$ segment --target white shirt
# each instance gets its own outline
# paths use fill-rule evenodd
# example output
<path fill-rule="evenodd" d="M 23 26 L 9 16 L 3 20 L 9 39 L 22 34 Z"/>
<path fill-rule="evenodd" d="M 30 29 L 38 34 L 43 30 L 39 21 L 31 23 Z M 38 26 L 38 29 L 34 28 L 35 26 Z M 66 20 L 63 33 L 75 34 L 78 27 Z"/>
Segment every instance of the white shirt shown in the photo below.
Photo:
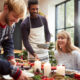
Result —
<path fill-rule="evenodd" d="M 72 69 L 76 70 L 80 69 L 80 52 L 76 50 L 72 51 L 72 54 L 62 53 L 58 53 L 57 49 L 54 53 L 55 57 L 57 61 L 57 64 L 60 65 L 65 65 L 66 69 Z"/>

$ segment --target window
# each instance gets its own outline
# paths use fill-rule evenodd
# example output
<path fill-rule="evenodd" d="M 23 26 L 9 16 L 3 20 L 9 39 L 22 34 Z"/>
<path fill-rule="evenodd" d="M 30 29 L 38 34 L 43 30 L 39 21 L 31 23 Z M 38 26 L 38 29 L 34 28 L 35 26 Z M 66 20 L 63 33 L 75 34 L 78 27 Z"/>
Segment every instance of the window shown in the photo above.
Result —
<path fill-rule="evenodd" d="M 59 29 L 60 28 L 64 28 L 64 4 L 62 4 L 62 5 L 58 7 L 58 11 L 57 15 L 58 13 L 57 18 L 58 16 L 57 23 L 57 28 Z"/>
<path fill-rule="evenodd" d="M 56 5 L 56 10 L 55 8 L 56 12 L 56 26 L 55 24 L 56 28 L 55 26 L 56 32 L 56 34 L 60 31 L 63 30 L 65 30 L 69 32 L 71 36 L 73 44 L 74 42 L 74 0 L 67 0 L 69 1 L 65 1 L 61 3 Z M 56 35 L 54 36 L 56 37 Z"/>
<path fill-rule="evenodd" d="M 74 26 L 74 0 L 72 0 L 66 3 L 66 27 L 69 27 Z"/>

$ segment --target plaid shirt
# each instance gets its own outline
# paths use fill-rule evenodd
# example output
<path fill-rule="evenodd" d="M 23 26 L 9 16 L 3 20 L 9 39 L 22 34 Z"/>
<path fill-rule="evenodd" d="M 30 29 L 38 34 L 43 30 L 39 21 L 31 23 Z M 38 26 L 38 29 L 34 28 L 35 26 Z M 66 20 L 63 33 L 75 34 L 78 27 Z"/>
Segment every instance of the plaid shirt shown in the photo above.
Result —
<path fill-rule="evenodd" d="M 4 52 L 4 54 L 3 54 L 5 58 L 9 59 L 9 61 L 11 57 L 12 59 L 14 57 L 13 48 L 14 50 L 13 38 L 14 26 L 12 27 L 7 26 L 4 28 L 0 27 L 0 48 L 3 48 Z"/>

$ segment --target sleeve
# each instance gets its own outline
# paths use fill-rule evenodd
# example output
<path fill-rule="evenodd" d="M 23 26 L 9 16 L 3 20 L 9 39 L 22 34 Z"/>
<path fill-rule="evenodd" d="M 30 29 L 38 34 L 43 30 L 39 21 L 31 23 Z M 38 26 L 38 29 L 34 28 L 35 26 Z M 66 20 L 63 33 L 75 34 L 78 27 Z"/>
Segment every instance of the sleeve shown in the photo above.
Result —
<path fill-rule="evenodd" d="M 8 61 L 4 60 L 1 60 L 0 58 L 0 74 L 3 75 L 10 74 L 10 63 Z"/>
<path fill-rule="evenodd" d="M 5 60 L 1 60 L 0 58 L 0 74 L 3 75 L 8 75 L 9 74 L 11 76 L 16 80 L 19 78 L 22 72 L 19 68 L 13 66 L 7 61 Z"/>
<path fill-rule="evenodd" d="M 56 56 L 57 52 L 55 49 L 54 53 L 54 57 L 58 56 L 57 55 Z"/>
<path fill-rule="evenodd" d="M 54 52 L 54 57 L 58 63 L 58 51 L 56 49 Z"/>
<path fill-rule="evenodd" d="M 21 25 L 21 31 L 23 43 L 27 51 L 28 50 L 34 57 L 34 51 L 31 46 L 28 40 L 30 30 L 29 25 L 25 25 L 23 22 Z M 29 28 L 29 29 L 28 30 L 28 28 Z"/>
<path fill-rule="evenodd" d="M 14 57 L 15 57 L 13 52 L 14 48 L 13 39 L 11 38 L 3 41 L 2 40 L 2 45 L 4 52 L 4 57 L 5 57 L 9 60 L 14 59 Z"/>
<path fill-rule="evenodd" d="M 46 42 L 49 42 L 51 37 L 50 34 L 48 27 L 48 23 L 46 19 L 47 18 L 42 18 L 44 19 L 44 23 L 45 35 Z"/>
<path fill-rule="evenodd" d="M 78 51 L 76 51 L 76 54 L 77 58 L 76 56 L 77 62 L 77 69 L 80 70 L 80 52 Z"/>
<path fill-rule="evenodd" d="M 15 26 L 9 27 L 8 25 L 5 32 L 5 34 L 4 38 L 8 37 L 8 38 L 3 40 L 1 43 L 2 46 L 4 51 L 4 54 L 3 54 L 5 58 L 9 60 L 14 59 L 15 55 L 14 57 L 14 51 L 13 53 L 14 47 L 13 38 L 13 34 Z"/>

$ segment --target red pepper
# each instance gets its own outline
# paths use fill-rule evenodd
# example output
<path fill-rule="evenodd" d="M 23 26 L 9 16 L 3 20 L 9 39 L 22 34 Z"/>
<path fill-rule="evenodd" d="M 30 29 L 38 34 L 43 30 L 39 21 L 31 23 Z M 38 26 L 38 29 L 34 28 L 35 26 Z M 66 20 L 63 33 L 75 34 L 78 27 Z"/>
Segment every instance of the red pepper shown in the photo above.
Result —
<path fill-rule="evenodd" d="M 80 74 L 75 74 L 74 77 L 76 78 L 80 78 Z"/>
<path fill-rule="evenodd" d="M 34 66 L 34 63 L 28 62 L 28 63 L 31 67 Z"/>

